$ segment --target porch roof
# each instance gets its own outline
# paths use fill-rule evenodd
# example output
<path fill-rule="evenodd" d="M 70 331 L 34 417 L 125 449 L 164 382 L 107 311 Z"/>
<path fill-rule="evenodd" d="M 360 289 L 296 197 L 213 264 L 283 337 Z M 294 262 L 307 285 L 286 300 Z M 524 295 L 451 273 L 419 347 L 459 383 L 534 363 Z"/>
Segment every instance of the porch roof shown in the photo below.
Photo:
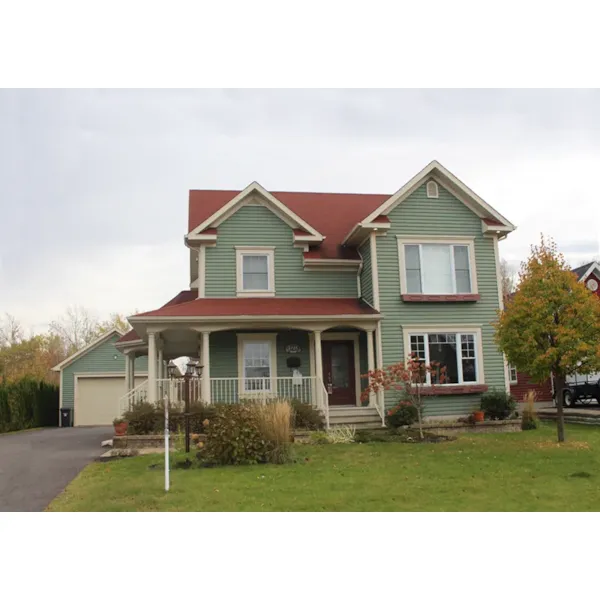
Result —
<path fill-rule="evenodd" d="M 355 298 L 195 298 L 197 299 L 176 304 L 168 304 L 158 309 L 134 315 L 133 320 L 142 317 L 197 317 L 260 316 L 264 317 L 277 316 L 372 316 L 381 314 L 365 303 Z"/>

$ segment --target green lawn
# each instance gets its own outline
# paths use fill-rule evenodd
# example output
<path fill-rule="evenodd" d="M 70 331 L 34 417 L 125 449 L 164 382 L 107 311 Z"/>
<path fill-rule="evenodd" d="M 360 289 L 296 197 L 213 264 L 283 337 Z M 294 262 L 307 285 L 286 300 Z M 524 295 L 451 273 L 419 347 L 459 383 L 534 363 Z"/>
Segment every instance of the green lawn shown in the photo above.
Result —
<path fill-rule="evenodd" d="M 89 465 L 48 508 L 54 511 L 424 511 L 595 511 L 600 510 L 600 428 L 588 426 L 567 426 L 568 442 L 561 446 L 555 443 L 555 427 L 547 425 L 535 432 L 466 436 L 449 443 L 419 445 L 390 443 L 314 446 L 296 446 L 297 462 L 293 464 L 205 469 L 173 470 L 171 492 L 163 492 L 164 470 L 148 470 L 151 464 L 163 464 L 160 454 Z"/>

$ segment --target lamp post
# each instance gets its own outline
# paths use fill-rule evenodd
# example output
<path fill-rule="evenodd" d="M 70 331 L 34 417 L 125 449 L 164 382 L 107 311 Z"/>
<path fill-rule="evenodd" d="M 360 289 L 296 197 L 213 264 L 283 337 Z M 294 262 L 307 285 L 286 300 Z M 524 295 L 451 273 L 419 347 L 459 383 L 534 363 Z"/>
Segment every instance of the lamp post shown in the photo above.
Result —
<path fill-rule="evenodd" d="M 189 454 L 190 450 L 190 391 L 191 383 L 192 379 L 198 378 L 203 368 L 197 362 L 190 360 L 187 364 L 186 371 L 184 375 L 184 402 L 185 406 L 184 411 L 185 435 L 185 452 Z"/>
<path fill-rule="evenodd" d="M 169 387 L 169 394 L 163 394 L 165 427 L 164 435 L 165 443 L 165 491 L 168 491 L 170 487 L 169 442 L 169 400 L 173 385 L 172 387 L 172 383 Z M 170 360 L 167 367 L 168 377 L 172 381 L 176 375 L 178 369 L 174 362 Z"/>

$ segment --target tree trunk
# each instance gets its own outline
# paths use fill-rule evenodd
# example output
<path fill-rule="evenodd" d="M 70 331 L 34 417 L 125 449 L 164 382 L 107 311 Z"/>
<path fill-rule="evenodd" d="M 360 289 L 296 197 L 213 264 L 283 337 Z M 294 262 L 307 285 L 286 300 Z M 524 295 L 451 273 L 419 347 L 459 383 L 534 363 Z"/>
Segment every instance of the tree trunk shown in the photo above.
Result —
<path fill-rule="evenodd" d="M 557 412 L 557 433 L 559 442 L 565 442 L 564 425 L 563 397 L 565 385 L 565 377 L 554 374 L 555 386 L 555 392 Z"/>

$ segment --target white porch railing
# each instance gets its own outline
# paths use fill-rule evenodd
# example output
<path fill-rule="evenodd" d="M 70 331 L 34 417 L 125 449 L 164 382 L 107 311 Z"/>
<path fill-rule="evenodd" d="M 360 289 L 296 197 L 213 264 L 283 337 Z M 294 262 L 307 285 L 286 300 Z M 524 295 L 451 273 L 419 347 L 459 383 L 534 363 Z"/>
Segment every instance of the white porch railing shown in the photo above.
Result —
<path fill-rule="evenodd" d="M 283 400 L 296 401 L 312 405 L 323 413 L 327 427 L 329 427 L 329 405 L 327 391 L 321 379 L 315 376 L 298 378 L 288 377 L 266 378 L 210 378 L 210 399 L 202 398 L 202 378 L 193 378 L 189 380 L 190 401 L 232 404 L 247 401 L 264 403 Z M 156 381 L 157 388 L 156 401 L 161 404 L 167 398 L 172 408 L 183 409 L 186 380 L 182 377 L 172 379 L 160 379 Z M 148 381 L 146 380 L 120 399 L 120 413 L 122 414 L 136 404 L 143 401 L 148 401 Z"/>

